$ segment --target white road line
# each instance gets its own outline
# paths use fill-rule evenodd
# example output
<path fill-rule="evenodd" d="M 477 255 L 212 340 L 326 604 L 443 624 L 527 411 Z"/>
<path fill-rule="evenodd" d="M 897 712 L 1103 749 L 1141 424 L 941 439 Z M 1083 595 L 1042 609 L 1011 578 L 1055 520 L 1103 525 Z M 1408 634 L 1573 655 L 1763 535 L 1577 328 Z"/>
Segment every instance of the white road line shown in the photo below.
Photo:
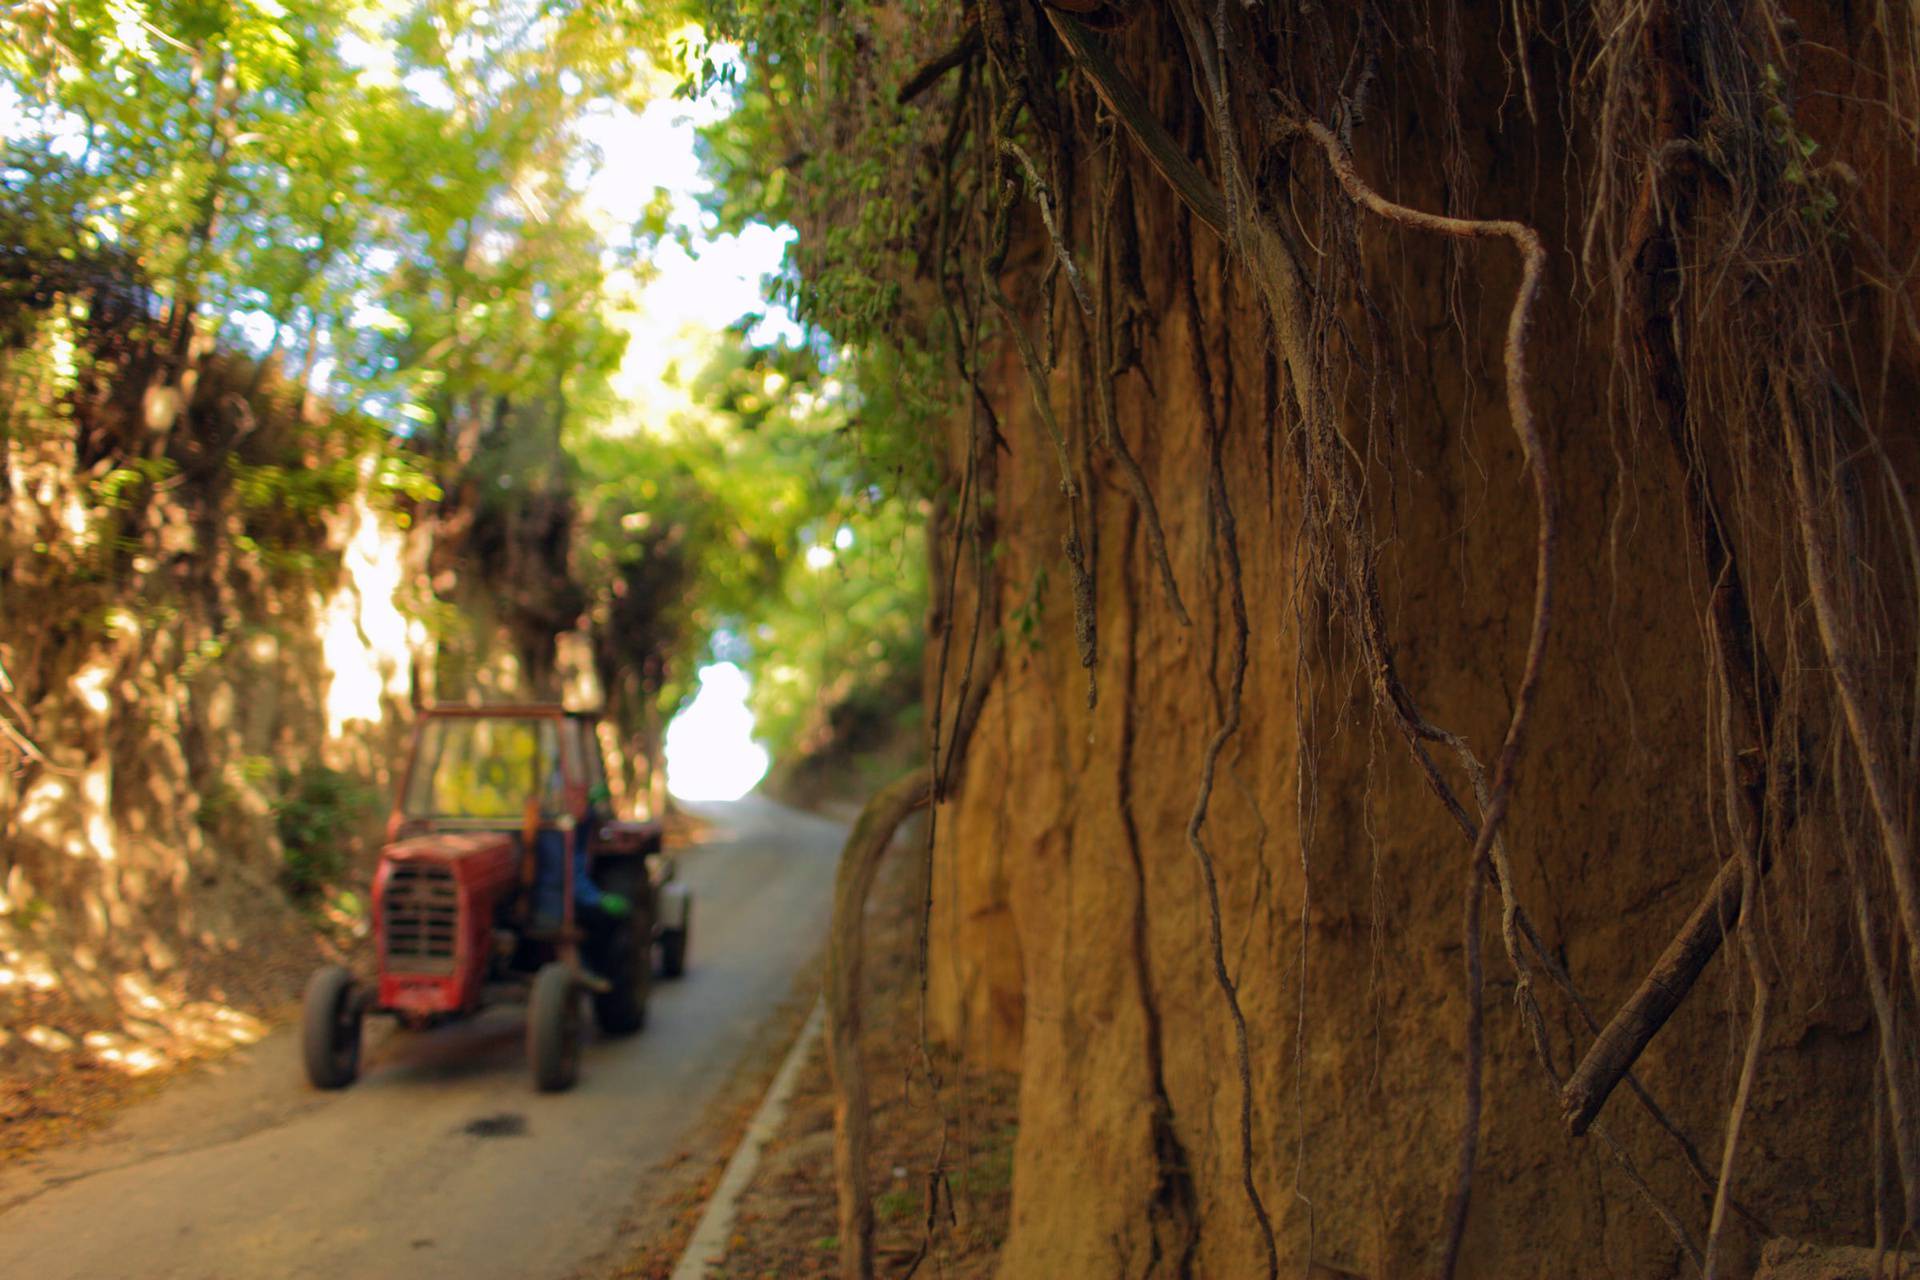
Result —
<path fill-rule="evenodd" d="M 763 1150 L 779 1129 L 805 1060 L 824 1027 L 824 999 L 815 1004 L 728 1164 L 670 1280 L 704 1280 L 725 1257 L 741 1199 L 758 1168 Z"/>

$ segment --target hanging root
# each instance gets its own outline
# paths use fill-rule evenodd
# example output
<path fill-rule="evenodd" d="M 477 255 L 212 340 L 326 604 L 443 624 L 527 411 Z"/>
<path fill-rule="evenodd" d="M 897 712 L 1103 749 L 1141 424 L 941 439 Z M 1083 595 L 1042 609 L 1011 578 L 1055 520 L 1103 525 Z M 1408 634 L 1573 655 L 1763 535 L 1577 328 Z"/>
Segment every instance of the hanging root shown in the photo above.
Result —
<path fill-rule="evenodd" d="M 1055 411 L 1048 384 L 1053 362 L 1041 356 L 998 276 L 1008 253 L 1015 182 L 1009 165 L 1024 161 L 1058 253 L 1056 261 L 1063 264 L 1085 311 L 1091 315 L 1092 307 L 1077 269 L 1055 225 L 1045 187 L 1031 162 L 1009 137 L 1019 100 L 1010 98 L 996 126 L 1001 152 L 1001 207 L 994 220 L 991 245 L 980 274 L 987 293 L 1017 347 L 1035 411 L 1056 451 L 1061 476 L 1060 487 L 1068 502 L 1069 530 L 1062 545 L 1072 579 L 1076 638 L 1081 664 L 1088 671 L 1087 703 L 1090 708 L 1097 699 L 1097 621 L 1094 584 L 1079 537 L 1079 505 L 1082 494 L 1075 477 L 1068 439 Z"/>
<path fill-rule="evenodd" d="M 1504 819 L 1532 705 L 1543 668 L 1551 614 L 1554 546 L 1557 538 L 1555 487 L 1527 393 L 1526 330 L 1544 273 L 1546 254 L 1537 233 L 1522 223 L 1502 220 L 1474 220 L 1431 214 L 1391 202 L 1362 181 L 1340 142 L 1319 121 L 1306 121 L 1302 131 L 1321 147 L 1342 187 L 1359 204 L 1388 221 L 1461 239 L 1505 238 L 1522 254 L 1522 276 L 1509 317 L 1505 347 L 1505 373 L 1510 427 L 1518 439 L 1530 473 L 1538 509 L 1533 611 L 1524 666 L 1466 875 L 1463 928 L 1468 998 L 1466 1085 L 1459 1168 L 1445 1217 L 1442 1276 L 1452 1276 L 1463 1238 L 1477 1153 L 1484 1056 L 1481 998 L 1484 977 L 1480 949 L 1480 908 L 1482 884 L 1489 872 L 1489 854 Z M 1509 921 L 1514 911 L 1510 874 L 1500 877 Z M 1508 952 L 1519 966 L 1519 950 L 1508 926 Z"/>
<path fill-rule="evenodd" d="M 931 766 L 921 766 L 884 787 L 869 800 L 856 821 L 843 848 L 837 872 L 827 965 L 828 1064 L 835 1091 L 834 1163 L 838 1209 L 841 1280 L 871 1280 L 873 1272 L 874 1220 L 868 1177 L 870 1106 L 866 1075 L 859 1046 L 863 1021 L 861 1005 L 865 908 L 879 867 L 901 824 L 932 801 L 933 777 Z M 991 647 L 977 679 L 957 717 L 948 758 L 962 761 L 999 669 L 1001 647 Z"/>
<path fill-rule="evenodd" d="M 1724 1141 L 1721 1168 L 1711 1211 L 1709 1230 L 1701 1268 L 1705 1280 L 1715 1280 L 1718 1247 L 1726 1221 L 1740 1137 L 1766 1033 L 1773 986 L 1764 973 L 1764 961 L 1760 954 L 1756 928 L 1745 928 L 1742 933 L 1750 961 L 1749 968 L 1754 984 L 1748 1037 Z M 1746 912 L 1755 912 L 1759 876 L 1750 856 L 1738 862 L 1746 877 Z"/>
<path fill-rule="evenodd" d="M 1114 278 L 1119 269 L 1118 253 L 1111 241 L 1112 204 L 1122 177 L 1115 175 L 1119 165 L 1112 146 L 1108 147 L 1107 197 L 1096 225 L 1096 261 L 1099 273 L 1093 320 L 1093 343 L 1095 359 L 1095 400 L 1100 419 L 1102 442 L 1113 452 L 1125 484 L 1142 516 L 1149 548 L 1173 612 L 1182 626 L 1192 625 L 1173 572 L 1156 501 L 1145 476 L 1119 427 L 1113 384 L 1119 375 L 1113 341 L 1114 313 Z"/>
<path fill-rule="evenodd" d="M 1203 836 L 1218 761 L 1224 748 L 1237 732 L 1241 722 L 1249 631 L 1235 519 L 1227 490 L 1222 462 L 1223 428 L 1214 416 L 1211 383 L 1199 314 L 1199 304 L 1190 262 L 1185 274 L 1189 343 L 1208 424 L 1209 462 L 1209 503 L 1218 542 L 1216 549 L 1227 570 L 1232 626 L 1230 675 L 1222 722 L 1205 751 L 1196 803 L 1187 826 L 1187 839 L 1202 878 L 1208 913 L 1208 939 L 1212 970 L 1234 1026 L 1237 1069 L 1241 1088 L 1239 1114 L 1242 1187 L 1262 1233 L 1269 1279 L 1278 1275 L 1278 1258 L 1273 1225 L 1256 1183 L 1253 1129 L 1253 1088 L 1248 1028 L 1235 983 L 1226 966 L 1219 888 L 1214 862 Z"/>
<path fill-rule="evenodd" d="M 1849 561 L 1836 552 L 1815 488 L 1814 457 L 1800 419 L 1783 386 L 1779 394 L 1782 435 L 1788 459 L 1810 594 L 1828 667 L 1859 766 L 1891 883 L 1899 920 L 1905 934 L 1908 975 L 1915 997 L 1920 1000 L 1920 884 L 1916 883 L 1913 853 L 1903 822 L 1902 790 L 1892 774 L 1898 758 L 1879 698 L 1869 684 L 1867 660 L 1854 638 L 1855 620 L 1859 615 L 1860 594 L 1847 579 Z"/>
<path fill-rule="evenodd" d="M 1528 397 L 1525 356 L 1526 330 L 1544 273 L 1545 251 L 1535 231 L 1517 222 L 1468 220 L 1429 214 L 1390 202 L 1361 181 L 1336 139 L 1315 121 L 1301 129 L 1324 148 L 1337 175 L 1353 200 L 1390 221 L 1459 238 L 1506 238 L 1522 252 L 1522 277 L 1509 318 L 1505 360 L 1510 425 L 1520 442 L 1534 488 L 1538 514 L 1533 614 L 1521 680 L 1469 862 L 1465 911 L 1469 1005 L 1466 1099 L 1460 1165 L 1445 1217 L 1444 1273 L 1450 1275 L 1458 1257 L 1477 1152 L 1483 1052 L 1480 1021 L 1479 893 L 1481 880 L 1491 874 L 1490 851 L 1504 817 L 1530 711 L 1541 673 L 1551 612 L 1553 547 L 1557 536 L 1554 487 Z M 1308 337 L 1310 325 L 1305 282 L 1286 242 L 1258 215 L 1248 182 L 1229 141 L 1233 122 L 1220 113 L 1226 90 L 1215 31 L 1182 8 L 1190 46 L 1213 92 L 1226 173 L 1223 193 L 1192 165 L 1094 38 L 1065 15 L 1048 15 L 1102 98 L 1194 215 L 1242 252 L 1264 297 L 1311 440 L 1330 441 L 1336 434 Z M 1370 573 L 1355 595 L 1364 601 L 1377 700 L 1408 725 L 1419 723 L 1392 670 Z M 1359 528 L 1356 500 L 1323 449 L 1315 472 L 1324 477 L 1342 527 Z M 1427 761 L 1428 775 L 1448 799 L 1451 794 Z M 1420 737 L 1458 741 L 1429 728 Z"/>
<path fill-rule="evenodd" d="M 1079 488 L 1074 476 L 1066 437 L 1053 407 L 1047 387 L 1049 371 L 997 277 L 988 278 L 989 298 L 1014 340 L 1021 359 L 1036 413 L 1056 451 L 1060 470 L 1060 487 L 1070 503 L 1079 499 Z"/>
<path fill-rule="evenodd" d="M 1082 312 L 1091 318 L 1094 308 L 1089 289 L 1065 241 L 1055 215 L 1054 204 L 1049 188 L 1031 157 L 1012 138 L 1002 138 L 1000 145 L 1003 153 L 1017 161 L 1026 176 L 1030 190 L 1041 212 L 1043 223 L 1055 251 L 1057 263 L 1066 276 Z"/>
<path fill-rule="evenodd" d="M 860 992 L 864 953 L 863 912 L 881 861 L 900 825 L 932 799 L 931 771 L 923 766 L 881 789 L 866 803 L 842 851 L 836 879 L 834 917 L 828 953 L 828 1063 L 836 1094 L 834 1159 L 840 1240 L 840 1274 L 843 1280 L 869 1280 L 873 1273 L 874 1220 L 868 1181 L 870 1102 L 859 1046 L 863 1023 Z"/>
<path fill-rule="evenodd" d="M 1747 901 L 1746 871 L 1738 859 L 1724 864 L 1687 920 L 1634 993 L 1614 1015 L 1568 1079 L 1561 1093 L 1562 1121 L 1574 1137 L 1585 1134 L 1614 1088 L 1627 1076 L 1637 1058 L 1687 996 L 1735 922 L 1742 917 Z"/>
<path fill-rule="evenodd" d="M 1122 556 L 1121 599 L 1126 625 L 1118 742 L 1115 757 L 1119 815 L 1132 882 L 1131 959 L 1144 1022 L 1144 1050 L 1151 1090 L 1151 1137 L 1156 1169 L 1149 1206 L 1154 1254 L 1146 1274 L 1159 1274 L 1158 1263 L 1168 1256 L 1174 1258 L 1174 1276 L 1187 1280 L 1192 1276 L 1192 1257 L 1199 1244 L 1197 1196 L 1189 1154 L 1177 1131 L 1165 1077 L 1164 1026 L 1150 962 L 1150 892 L 1133 805 L 1135 786 L 1135 713 L 1138 669 L 1136 592 L 1131 571 L 1137 519 L 1128 523 Z"/>

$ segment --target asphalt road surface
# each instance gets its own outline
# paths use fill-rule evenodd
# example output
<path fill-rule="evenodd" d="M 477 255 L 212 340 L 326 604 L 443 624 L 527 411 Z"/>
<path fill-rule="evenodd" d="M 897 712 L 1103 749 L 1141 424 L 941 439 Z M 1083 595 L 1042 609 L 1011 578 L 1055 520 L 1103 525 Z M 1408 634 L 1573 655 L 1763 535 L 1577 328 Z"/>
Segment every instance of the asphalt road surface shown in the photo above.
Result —
<path fill-rule="evenodd" d="M 298 1066 L 296 1034 L 286 1030 L 130 1110 L 94 1140 L 0 1172 L 0 1276 L 39 1280 L 248 1280 L 284 1277 L 557 1280 L 607 1252 L 630 1211 L 639 1175 L 677 1150 L 823 941 L 843 827 L 754 797 L 736 804 L 699 807 L 714 828 L 706 844 L 677 853 L 695 901 L 688 975 L 653 987 L 646 1030 L 626 1041 L 588 1039 L 579 1085 L 566 1094 L 541 1095 L 531 1087 L 519 1010 L 501 1008 L 469 1023 L 380 1039 L 372 1021 L 364 1076 L 344 1093 L 320 1094 L 307 1086 Z"/>

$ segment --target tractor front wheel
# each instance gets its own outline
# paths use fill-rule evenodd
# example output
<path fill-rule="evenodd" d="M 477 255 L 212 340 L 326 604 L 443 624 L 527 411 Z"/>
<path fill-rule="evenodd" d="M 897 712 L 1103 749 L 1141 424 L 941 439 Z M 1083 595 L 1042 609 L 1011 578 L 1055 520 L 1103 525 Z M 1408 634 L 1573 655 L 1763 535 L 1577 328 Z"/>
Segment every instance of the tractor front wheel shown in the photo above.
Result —
<path fill-rule="evenodd" d="M 357 985 L 351 973 L 342 966 L 330 965 L 315 971 L 307 986 L 303 1003 L 303 1057 L 306 1074 L 315 1088 L 335 1090 L 353 1082 L 359 1073 L 363 1010 Z"/>
<path fill-rule="evenodd" d="M 540 968 L 533 981 L 528 1012 L 528 1053 L 536 1087 L 543 1092 L 560 1092 L 573 1086 L 578 1079 L 582 1030 L 579 992 L 571 966 L 555 960 Z"/>

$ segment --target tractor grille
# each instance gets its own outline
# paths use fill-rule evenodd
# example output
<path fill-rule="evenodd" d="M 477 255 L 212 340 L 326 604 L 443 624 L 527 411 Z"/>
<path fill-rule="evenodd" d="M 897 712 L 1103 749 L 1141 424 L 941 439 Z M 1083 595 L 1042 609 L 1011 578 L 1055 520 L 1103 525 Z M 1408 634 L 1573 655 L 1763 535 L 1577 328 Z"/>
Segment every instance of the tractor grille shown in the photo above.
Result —
<path fill-rule="evenodd" d="M 405 862 L 391 866 L 382 905 L 386 967 L 396 973 L 445 974 L 453 972 L 459 912 L 457 887 L 451 870 L 440 864 Z"/>

